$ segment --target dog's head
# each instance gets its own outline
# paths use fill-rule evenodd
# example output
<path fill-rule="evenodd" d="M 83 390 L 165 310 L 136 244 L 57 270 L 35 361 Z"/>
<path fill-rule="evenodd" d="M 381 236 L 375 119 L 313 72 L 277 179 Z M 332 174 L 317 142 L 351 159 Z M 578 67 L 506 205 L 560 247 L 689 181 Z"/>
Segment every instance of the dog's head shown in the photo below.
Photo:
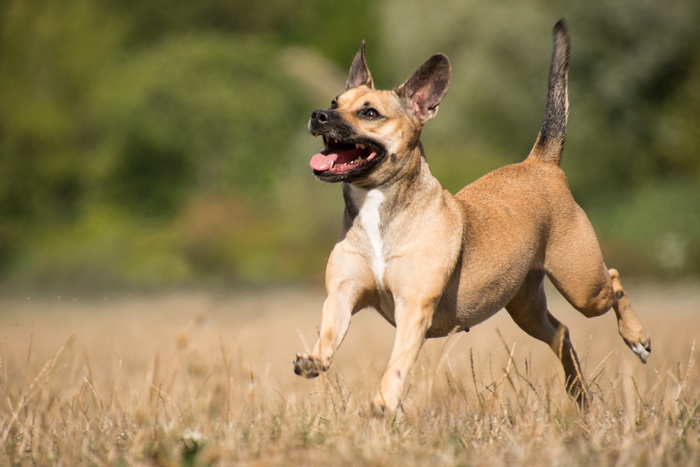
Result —
<path fill-rule="evenodd" d="M 322 135 L 326 149 L 312 157 L 310 164 L 315 176 L 326 182 L 353 182 L 365 185 L 376 185 L 384 182 L 394 176 L 416 152 L 423 125 L 437 114 L 438 106 L 448 89 L 451 75 L 451 64 L 445 55 L 437 54 L 428 59 L 405 83 L 391 91 L 375 90 L 373 81 L 365 59 L 365 45 L 364 40 L 352 63 L 346 85 L 345 92 L 334 99 L 328 109 L 313 111 L 308 124 L 309 131 L 315 136 Z"/>

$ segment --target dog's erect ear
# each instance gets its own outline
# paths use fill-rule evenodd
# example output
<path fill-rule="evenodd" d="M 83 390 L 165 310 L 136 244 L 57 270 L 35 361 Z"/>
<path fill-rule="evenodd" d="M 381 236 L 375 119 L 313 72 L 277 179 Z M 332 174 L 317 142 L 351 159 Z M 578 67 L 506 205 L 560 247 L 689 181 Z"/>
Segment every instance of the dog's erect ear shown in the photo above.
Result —
<path fill-rule="evenodd" d="M 451 77 L 451 65 L 449 59 L 443 54 L 436 54 L 431 57 L 403 84 L 396 89 L 397 93 L 406 100 L 410 107 L 421 123 L 425 123 L 437 114 L 438 106 L 447 92 Z"/>
<path fill-rule="evenodd" d="M 345 91 L 364 85 L 374 90 L 374 85 L 371 74 L 367 65 L 365 57 L 365 41 L 363 40 L 360 48 L 353 60 L 350 70 L 348 78 L 346 82 Z"/>

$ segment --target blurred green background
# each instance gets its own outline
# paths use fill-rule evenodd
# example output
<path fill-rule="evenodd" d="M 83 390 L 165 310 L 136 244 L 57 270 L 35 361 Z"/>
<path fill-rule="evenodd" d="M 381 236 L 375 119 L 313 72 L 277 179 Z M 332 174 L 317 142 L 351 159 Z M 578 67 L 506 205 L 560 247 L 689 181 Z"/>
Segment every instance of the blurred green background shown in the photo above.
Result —
<path fill-rule="evenodd" d="M 305 132 L 310 111 L 326 106 L 342 90 L 348 66 L 362 39 L 366 39 L 368 60 L 379 88 L 397 86 L 433 52 L 447 52 L 454 66 L 452 86 L 437 118 L 427 126 L 423 139 L 434 174 L 453 192 L 491 169 L 524 159 L 534 141 L 543 111 L 551 46 L 550 29 L 561 16 L 567 19 L 573 40 L 570 79 L 571 117 L 563 165 L 577 200 L 587 211 L 601 240 L 608 264 L 622 269 L 626 276 L 673 279 L 700 277 L 700 2 L 693 0 L 562 1 L 447 1 L 389 0 L 332 2 L 325 0 L 200 0 L 196 2 L 156 0 L 0 0 L 0 282 L 6 286 L 63 284 L 171 286 L 208 283 L 244 284 L 294 282 L 321 284 L 326 258 L 339 232 L 342 206 L 340 187 L 314 181 L 307 162 L 321 144 Z"/>

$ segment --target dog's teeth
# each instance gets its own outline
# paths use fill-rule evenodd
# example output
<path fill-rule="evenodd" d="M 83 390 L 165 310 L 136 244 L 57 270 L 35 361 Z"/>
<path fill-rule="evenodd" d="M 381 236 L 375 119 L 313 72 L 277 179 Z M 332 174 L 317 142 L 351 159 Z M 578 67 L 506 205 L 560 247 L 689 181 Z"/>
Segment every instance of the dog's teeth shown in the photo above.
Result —
<path fill-rule="evenodd" d="M 335 162 L 333 161 L 331 161 L 329 171 L 331 168 L 332 170 L 335 164 Z"/>
<path fill-rule="evenodd" d="M 367 146 L 363 144 L 355 144 L 356 148 L 365 150 Z"/>

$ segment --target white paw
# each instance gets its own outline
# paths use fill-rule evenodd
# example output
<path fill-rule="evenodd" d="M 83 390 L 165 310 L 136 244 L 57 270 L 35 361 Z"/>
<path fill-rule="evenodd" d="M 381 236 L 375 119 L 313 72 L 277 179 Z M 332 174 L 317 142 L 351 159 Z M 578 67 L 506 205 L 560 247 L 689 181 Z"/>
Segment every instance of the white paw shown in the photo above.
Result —
<path fill-rule="evenodd" d="M 642 363 L 646 363 L 649 356 L 651 352 L 651 344 L 649 340 L 644 346 L 642 343 L 636 343 L 630 346 L 631 350 L 638 356 Z"/>

